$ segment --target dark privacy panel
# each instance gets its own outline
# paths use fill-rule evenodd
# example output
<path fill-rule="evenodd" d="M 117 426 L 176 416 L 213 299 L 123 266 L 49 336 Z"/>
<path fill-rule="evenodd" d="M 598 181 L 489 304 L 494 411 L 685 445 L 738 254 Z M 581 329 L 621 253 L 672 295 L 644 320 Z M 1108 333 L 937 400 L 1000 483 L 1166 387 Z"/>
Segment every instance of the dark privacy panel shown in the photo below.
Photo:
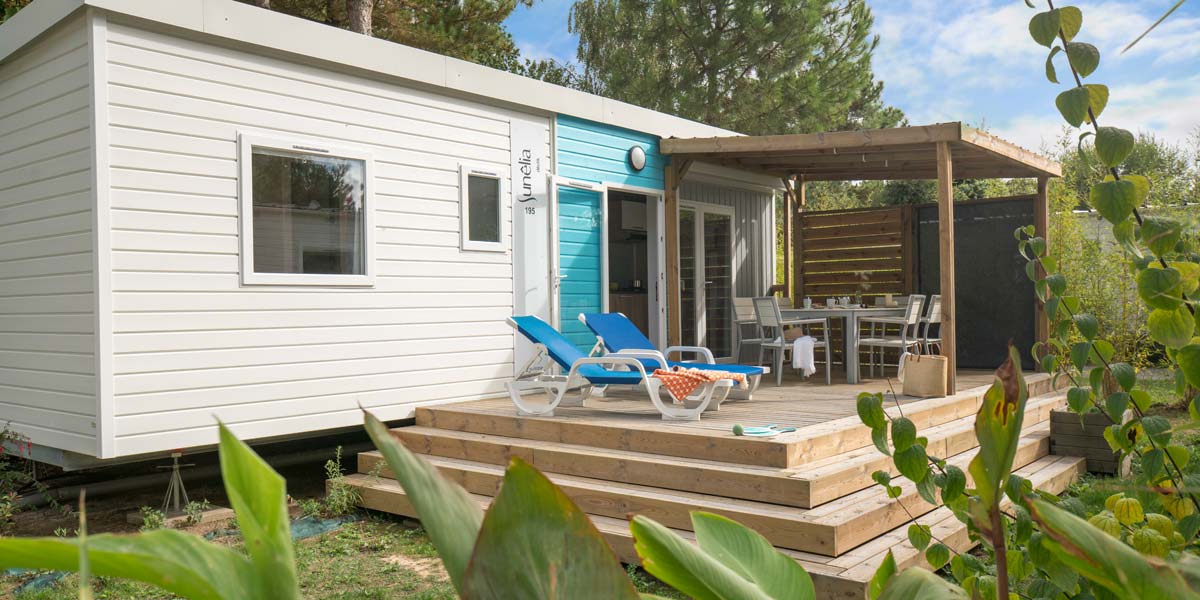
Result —
<path fill-rule="evenodd" d="M 1025 262 L 1018 252 L 1013 232 L 1016 228 L 1034 223 L 1033 198 L 955 202 L 957 353 L 958 367 L 994 369 L 1005 359 L 1007 343 L 1011 340 L 1021 352 L 1023 369 L 1031 369 L 1035 366 L 1028 352 L 1035 340 L 1035 301 L 1033 284 L 1024 273 Z M 916 206 L 916 292 L 926 295 L 940 293 L 940 272 L 937 204 Z"/>

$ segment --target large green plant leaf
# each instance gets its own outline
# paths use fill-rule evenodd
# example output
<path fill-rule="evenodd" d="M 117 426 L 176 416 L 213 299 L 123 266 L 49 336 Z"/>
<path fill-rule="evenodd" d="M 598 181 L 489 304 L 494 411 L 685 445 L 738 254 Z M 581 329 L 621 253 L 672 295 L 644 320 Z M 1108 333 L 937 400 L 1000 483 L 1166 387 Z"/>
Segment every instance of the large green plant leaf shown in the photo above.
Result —
<path fill-rule="evenodd" d="M 1115 167 L 1127 158 L 1134 148 L 1135 139 L 1132 133 L 1127 130 L 1115 127 L 1098 127 L 1094 144 L 1096 152 L 1103 164 L 1109 167 Z"/>
<path fill-rule="evenodd" d="M 1159 256 L 1163 256 L 1173 251 L 1182 237 L 1182 226 L 1178 221 L 1166 217 L 1154 216 L 1146 216 L 1140 230 L 1140 237 L 1153 253 Z"/>
<path fill-rule="evenodd" d="M 1089 97 L 1089 107 L 1093 116 L 1097 118 L 1101 115 L 1106 107 L 1109 97 L 1109 89 L 1106 85 L 1100 84 L 1083 84 L 1088 91 Z M 1089 117 L 1088 122 L 1092 121 Z"/>
<path fill-rule="evenodd" d="M 1098 49 L 1094 45 L 1080 42 L 1069 42 L 1066 46 L 1066 51 L 1070 65 L 1076 70 L 1081 77 L 1086 77 L 1096 70 L 1100 60 L 1100 54 Z"/>
<path fill-rule="evenodd" d="M 299 598 L 299 590 L 286 503 L 287 497 L 285 480 L 243 442 L 235 437 L 223 423 L 219 427 L 220 435 L 219 458 L 226 492 L 237 517 L 237 521 L 245 543 L 245 548 L 261 578 L 263 598 Z"/>
<path fill-rule="evenodd" d="M 1139 272 L 1136 278 L 1138 294 L 1147 305 L 1153 308 L 1167 310 L 1173 310 L 1182 304 L 1183 285 L 1181 272 L 1173 268 L 1159 268 L 1155 265 Z"/>
<path fill-rule="evenodd" d="M 1091 189 L 1089 195 L 1090 204 L 1110 223 L 1119 224 L 1123 222 L 1131 215 L 1137 204 L 1137 192 L 1134 183 L 1126 180 L 1119 181 L 1108 181 L 1095 184 Z"/>
<path fill-rule="evenodd" d="M 927 570 L 920 568 L 910 568 L 892 577 L 877 600 L 965 600 L 969 597 L 964 590 L 950 583 Z"/>
<path fill-rule="evenodd" d="M 1083 15 L 1081 10 L 1074 6 L 1063 6 L 1058 8 L 1059 14 L 1061 32 L 1068 42 L 1074 39 L 1082 27 Z"/>
<path fill-rule="evenodd" d="M 756 532 L 723 516 L 702 512 L 693 512 L 691 518 L 696 537 L 701 550 L 724 563 L 744 578 L 756 584 L 772 598 L 812 599 L 815 593 L 810 575 L 793 559 L 777 551 L 770 542 Z"/>
<path fill-rule="evenodd" d="M 1188 598 L 1200 598 L 1200 591 L 1193 588 L 1178 569 L 1171 564 L 1156 558 L 1144 556 L 1116 538 L 1091 525 L 1082 519 L 1045 501 L 1036 500 L 1031 503 L 1031 513 L 1047 537 L 1042 542 L 1057 558 L 1088 579 L 1106 588 L 1119 597 L 1147 600 L 1180 600 Z"/>
<path fill-rule="evenodd" d="M 1074 127 L 1079 127 L 1088 117 L 1088 111 L 1090 95 L 1087 89 L 1083 87 L 1074 87 L 1059 94 L 1056 98 L 1056 105 L 1064 119 Z"/>
<path fill-rule="evenodd" d="M 635 517 L 631 525 L 637 551 L 647 571 L 676 589 L 697 600 L 745 599 L 750 600 L 788 599 L 807 600 L 815 597 L 810 577 L 798 563 L 777 551 L 759 534 L 726 518 L 702 512 L 693 512 L 692 519 L 699 547 L 690 543 L 663 526 L 641 515 Z"/>
<path fill-rule="evenodd" d="M 1028 394 L 1026 384 L 1019 366 L 1020 360 L 1017 348 L 1009 346 L 1009 355 L 1001 366 L 996 370 L 994 382 L 985 394 L 975 420 L 975 430 L 980 449 L 969 465 L 968 469 L 973 479 L 977 493 L 984 506 L 992 506 L 1002 493 L 1009 477 L 1017 448 Z"/>
<path fill-rule="evenodd" d="M 1060 12 L 1057 10 L 1051 10 L 1034 15 L 1029 22 L 1029 31 L 1034 40 L 1041 45 L 1048 47 L 1052 45 L 1058 34 L 1060 23 Z"/>
<path fill-rule="evenodd" d="M 371 413 L 364 411 L 365 428 L 413 505 L 439 554 L 455 588 L 461 593 L 473 549 L 483 521 L 483 513 L 478 504 L 462 487 L 446 479 L 431 465 L 411 452 L 393 437 L 387 427 Z"/>
<path fill-rule="evenodd" d="M 638 598 L 637 592 L 612 551 L 590 520 L 564 493 L 533 467 L 515 457 L 506 472 L 500 491 L 486 514 L 465 575 L 462 596 L 467 598 L 506 600 L 513 598 L 571 599 L 588 597 L 632 600 Z"/>
<path fill-rule="evenodd" d="M 90 573 L 94 575 L 135 580 L 157 586 L 173 594 L 194 600 L 238 600 L 248 598 L 299 598 L 298 592 L 289 596 L 287 589 L 275 591 L 261 585 L 255 567 L 245 556 L 230 548 L 210 543 L 197 536 L 174 530 L 159 530 L 130 536 L 105 534 L 88 536 L 86 540 Z M 20 568 L 77 571 L 80 567 L 80 548 L 77 540 L 62 538 L 0 538 L 0 568 Z"/>
<path fill-rule="evenodd" d="M 1172 310 L 1154 309 L 1147 318 L 1147 328 L 1150 335 L 1154 340 L 1170 348 L 1180 348 L 1188 344 L 1194 333 L 1195 320 L 1185 307 L 1182 306 Z"/>

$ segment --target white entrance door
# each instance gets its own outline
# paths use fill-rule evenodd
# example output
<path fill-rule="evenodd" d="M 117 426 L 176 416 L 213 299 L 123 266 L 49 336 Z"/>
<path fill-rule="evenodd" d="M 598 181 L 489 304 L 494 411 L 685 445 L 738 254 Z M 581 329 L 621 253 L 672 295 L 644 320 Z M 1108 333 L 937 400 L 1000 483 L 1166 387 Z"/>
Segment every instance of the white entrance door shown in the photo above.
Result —
<path fill-rule="evenodd" d="M 733 302 L 734 292 L 734 212 L 732 208 L 705 204 L 681 203 L 679 211 L 679 240 L 681 311 L 681 342 L 685 345 L 707 346 L 717 358 L 731 357 L 733 352 L 734 324 Z"/>

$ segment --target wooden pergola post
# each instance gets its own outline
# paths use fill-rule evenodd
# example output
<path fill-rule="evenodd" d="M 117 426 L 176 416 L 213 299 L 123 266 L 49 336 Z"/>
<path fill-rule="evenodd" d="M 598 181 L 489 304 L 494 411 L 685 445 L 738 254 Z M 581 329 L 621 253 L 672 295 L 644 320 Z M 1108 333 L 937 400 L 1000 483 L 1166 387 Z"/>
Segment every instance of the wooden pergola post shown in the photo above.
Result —
<path fill-rule="evenodd" d="M 801 174 L 794 183 L 794 193 L 797 199 L 794 213 L 792 217 L 794 221 L 793 234 L 793 262 L 792 266 L 793 274 L 794 298 L 797 302 L 804 297 L 803 266 L 803 226 L 802 217 L 806 202 L 805 176 Z"/>
<path fill-rule="evenodd" d="M 1041 175 L 1037 180 L 1037 190 L 1034 203 L 1034 217 L 1035 235 L 1042 237 L 1046 242 L 1046 248 L 1048 253 L 1050 246 L 1048 231 L 1049 221 L 1048 188 L 1049 178 Z M 1048 317 L 1041 302 L 1035 302 L 1035 340 L 1042 342 L 1048 341 L 1049 327 Z M 1044 278 L 1045 274 L 1039 265 L 1038 270 L 1038 276 Z"/>
<path fill-rule="evenodd" d="M 681 345 L 682 316 L 681 303 L 680 272 L 678 190 L 681 181 L 692 164 L 692 160 L 682 159 L 674 159 L 664 169 L 664 198 L 666 262 L 668 344 L 672 346 Z"/>
<path fill-rule="evenodd" d="M 784 214 L 782 218 L 784 226 L 784 282 L 784 295 L 788 298 L 795 298 L 792 289 L 792 255 L 793 251 L 792 244 L 793 233 L 792 224 L 792 215 L 796 210 L 796 188 L 792 183 L 791 175 L 779 179 L 784 185 Z"/>
<path fill-rule="evenodd" d="M 793 241 L 793 222 L 795 189 L 791 177 L 786 177 L 781 179 L 784 186 L 783 245 L 783 284 L 785 295 L 790 298 L 794 298 L 791 275 L 792 269 Z"/>
<path fill-rule="evenodd" d="M 939 215 L 938 225 L 939 233 L 940 285 L 942 316 L 940 331 L 942 339 L 941 352 L 947 359 L 947 392 L 952 395 L 956 390 L 956 333 L 955 310 L 955 260 L 953 186 L 953 169 L 951 151 L 947 142 L 938 142 L 936 146 L 937 184 Z"/>

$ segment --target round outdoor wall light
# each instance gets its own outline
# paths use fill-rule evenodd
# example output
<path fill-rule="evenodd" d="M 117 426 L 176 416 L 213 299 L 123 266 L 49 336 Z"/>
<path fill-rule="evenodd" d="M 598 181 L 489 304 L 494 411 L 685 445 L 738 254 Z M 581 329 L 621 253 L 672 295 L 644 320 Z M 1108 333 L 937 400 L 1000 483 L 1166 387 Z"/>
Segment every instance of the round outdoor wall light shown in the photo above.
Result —
<path fill-rule="evenodd" d="M 640 171 L 646 166 L 646 157 L 644 149 L 641 146 L 635 145 L 628 150 L 628 159 L 631 166 L 635 171 Z"/>

